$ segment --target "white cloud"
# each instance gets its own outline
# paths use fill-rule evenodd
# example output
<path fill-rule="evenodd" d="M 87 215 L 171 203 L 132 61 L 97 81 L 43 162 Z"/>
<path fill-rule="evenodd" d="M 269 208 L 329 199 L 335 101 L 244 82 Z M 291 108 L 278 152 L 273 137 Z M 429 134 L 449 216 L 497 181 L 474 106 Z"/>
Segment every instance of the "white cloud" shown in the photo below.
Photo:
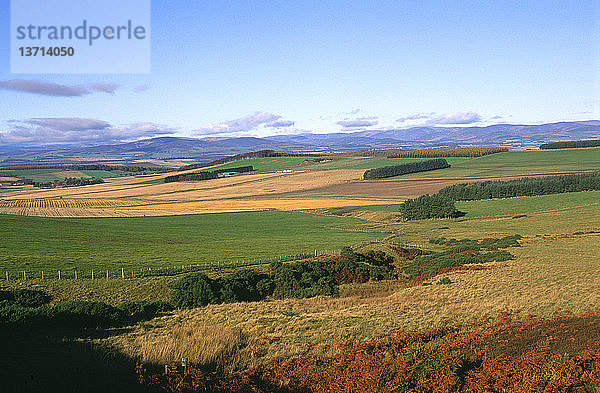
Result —
<path fill-rule="evenodd" d="M 339 121 L 335 124 L 341 125 L 345 129 L 353 128 L 368 127 L 373 126 L 378 124 L 378 121 L 376 117 L 363 117 L 361 118 L 351 119 L 347 119 Z"/>
<path fill-rule="evenodd" d="M 464 124 L 470 124 L 479 122 L 482 120 L 480 115 L 474 112 L 470 111 L 461 111 L 457 112 L 444 114 L 430 119 L 425 124 L 432 125 L 441 125 Z"/>
<path fill-rule="evenodd" d="M 293 126 L 296 122 L 287 120 L 281 120 L 281 116 L 266 112 L 255 112 L 255 113 L 244 116 L 240 118 L 215 124 L 210 124 L 192 131 L 192 134 L 197 135 L 231 134 L 244 133 L 255 130 L 260 127 L 280 128 Z"/>
<path fill-rule="evenodd" d="M 95 83 L 85 86 L 77 86 L 60 84 L 35 80 L 14 79 L 10 80 L 0 81 L 0 89 L 19 92 L 58 97 L 78 97 L 96 92 L 113 93 L 119 88 L 119 85 L 112 83 Z"/>
<path fill-rule="evenodd" d="M 33 145 L 56 144 L 101 144 L 121 142 L 176 133 L 175 129 L 151 123 L 142 123 L 114 126 L 102 120 L 79 118 L 36 118 L 23 121 L 11 121 L 9 129 L 5 131 L 0 131 L 0 143 L 19 143 Z"/>

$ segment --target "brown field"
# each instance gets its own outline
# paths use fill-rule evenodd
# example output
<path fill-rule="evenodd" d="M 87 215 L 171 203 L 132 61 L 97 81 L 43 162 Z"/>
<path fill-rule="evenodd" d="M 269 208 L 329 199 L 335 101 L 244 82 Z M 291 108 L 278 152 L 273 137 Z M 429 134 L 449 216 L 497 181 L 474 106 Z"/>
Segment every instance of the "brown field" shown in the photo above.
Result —
<path fill-rule="evenodd" d="M 309 196 L 343 196 L 366 197 L 392 198 L 399 202 L 426 194 L 432 194 L 436 193 L 441 189 L 448 186 L 459 183 L 468 183 L 495 180 L 503 181 L 529 177 L 549 176 L 553 174 L 539 174 L 537 175 L 512 176 L 481 178 L 459 178 L 437 179 L 418 179 L 396 180 L 366 181 L 350 182 L 338 184 L 312 189 L 308 191 L 296 193 L 299 195 Z"/>
<path fill-rule="evenodd" d="M 15 177 L 1 176 L 0 177 L 0 182 L 8 182 L 19 181 L 20 179 Z"/>
<path fill-rule="evenodd" d="M 51 174 L 57 177 L 62 179 L 67 178 L 91 178 L 93 177 L 88 175 L 83 172 L 75 170 L 66 170 L 68 171 L 64 171 L 52 172 Z"/>

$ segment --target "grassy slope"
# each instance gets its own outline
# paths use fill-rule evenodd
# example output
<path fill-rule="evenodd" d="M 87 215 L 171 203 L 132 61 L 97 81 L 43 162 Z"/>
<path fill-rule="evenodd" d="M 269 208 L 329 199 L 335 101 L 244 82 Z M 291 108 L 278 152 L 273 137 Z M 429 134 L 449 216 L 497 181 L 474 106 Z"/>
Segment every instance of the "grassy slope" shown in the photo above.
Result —
<path fill-rule="evenodd" d="M 27 217 L 23 216 L 0 216 L 0 271 L 39 270 L 46 269 L 77 270 L 134 268 L 172 266 L 195 264 L 212 264 L 216 262 L 233 262 L 244 259 L 257 258 L 268 258 L 327 249 L 337 249 L 344 245 L 383 237 L 379 234 L 340 230 L 333 227 L 355 223 L 359 220 L 289 212 L 254 212 L 170 217 L 118 218 L 92 218 L 88 219 Z"/>
<path fill-rule="evenodd" d="M 522 197 L 491 200 L 482 200 L 462 202 L 457 202 L 456 205 L 459 210 L 467 213 L 467 217 L 502 215 L 524 214 L 528 213 L 570 208 L 595 204 L 600 204 L 600 191 L 593 191 L 589 192 L 580 192 Z"/>
<path fill-rule="evenodd" d="M 435 171 L 405 175 L 401 177 L 404 179 L 431 178 L 487 177 L 520 175 L 525 174 L 537 174 L 593 170 L 600 170 L 600 149 L 571 149 L 567 150 L 545 151 L 520 151 L 500 153 L 454 163 L 451 168 Z"/>

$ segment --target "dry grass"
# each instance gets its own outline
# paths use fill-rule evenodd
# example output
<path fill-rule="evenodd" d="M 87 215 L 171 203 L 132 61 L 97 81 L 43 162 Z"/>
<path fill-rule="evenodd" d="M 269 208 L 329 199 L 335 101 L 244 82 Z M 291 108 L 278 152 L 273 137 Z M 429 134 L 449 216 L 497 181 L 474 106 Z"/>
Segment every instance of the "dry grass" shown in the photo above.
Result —
<path fill-rule="evenodd" d="M 75 170 L 68 170 L 66 171 L 62 171 L 52 172 L 51 174 L 57 177 L 62 179 L 67 178 L 91 178 L 93 177 L 83 172 Z"/>
<path fill-rule="evenodd" d="M 187 202 L 163 204 L 155 204 L 143 206 L 127 207 L 126 209 L 154 210 L 156 209 L 165 211 L 172 210 L 203 211 L 201 210 L 259 210 L 272 209 L 288 211 L 297 210 L 326 208 L 348 206 L 356 206 L 391 203 L 389 200 L 377 200 L 329 198 L 308 198 L 306 199 L 261 199 L 257 200 L 245 199 L 230 199 L 210 201 Z"/>
<path fill-rule="evenodd" d="M 235 360 L 241 349 L 247 345 L 248 339 L 247 335 L 243 333 L 241 329 L 236 327 L 192 326 L 183 324 L 170 330 L 164 335 L 154 330 L 147 331 L 139 331 L 132 335 L 120 336 L 113 340 L 111 344 L 127 355 L 151 364 L 166 364 L 165 359 L 176 360 L 186 357 L 192 364 L 215 365 L 221 366 L 228 361 Z"/>

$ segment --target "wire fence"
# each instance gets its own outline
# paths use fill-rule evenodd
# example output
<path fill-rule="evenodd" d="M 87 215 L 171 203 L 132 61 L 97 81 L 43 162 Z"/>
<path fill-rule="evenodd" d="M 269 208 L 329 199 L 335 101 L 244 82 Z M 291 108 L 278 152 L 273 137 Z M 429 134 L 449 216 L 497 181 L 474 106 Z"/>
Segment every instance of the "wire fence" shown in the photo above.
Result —
<path fill-rule="evenodd" d="M 0 278 L 7 281 L 14 280 L 24 280 L 51 279 L 66 280 L 89 279 L 93 280 L 102 279 L 114 279 L 119 278 L 124 279 L 167 276 L 172 276 L 194 272 L 212 272 L 247 267 L 267 266 L 275 262 L 291 262 L 324 255 L 340 255 L 341 250 L 315 250 L 314 253 L 303 253 L 273 258 L 262 258 L 243 260 L 232 262 L 216 262 L 212 264 L 197 264 L 166 267 L 120 268 L 100 269 L 76 269 L 60 270 L 56 269 L 50 270 L 25 270 L 11 271 L 5 270 Z"/>

